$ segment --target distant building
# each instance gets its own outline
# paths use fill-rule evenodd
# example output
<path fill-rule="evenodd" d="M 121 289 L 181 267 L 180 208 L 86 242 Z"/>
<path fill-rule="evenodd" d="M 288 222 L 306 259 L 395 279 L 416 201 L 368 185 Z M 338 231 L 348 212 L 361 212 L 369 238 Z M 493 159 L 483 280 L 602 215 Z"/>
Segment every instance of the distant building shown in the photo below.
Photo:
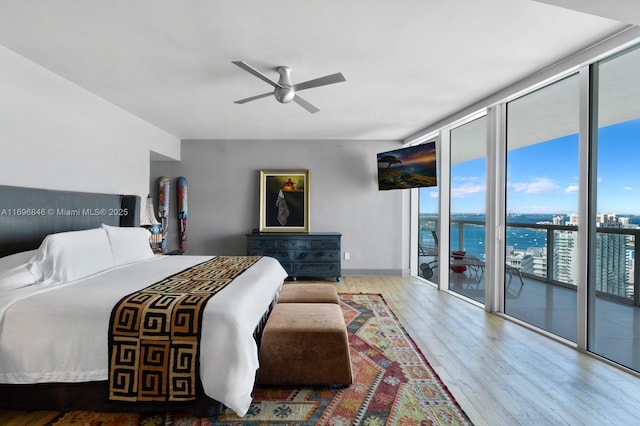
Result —
<path fill-rule="evenodd" d="M 631 224 L 629 217 L 618 217 L 616 213 L 596 213 L 596 227 L 600 229 L 596 236 L 596 250 L 595 263 L 596 290 L 626 298 L 632 294 L 634 274 L 634 256 L 633 237 L 627 234 L 612 232 L 607 232 L 601 229 L 634 229 L 638 226 Z M 569 283 L 576 283 L 577 272 L 573 266 L 578 263 L 572 261 L 577 245 L 577 233 L 569 231 L 557 231 L 555 235 L 554 248 L 554 279 Z M 576 213 L 571 213 L 566 224 L 578 226 L 580 216 Z"/>
<path fill-rule="evenodd" d="M 533 256 L 521 250 L 514 250 L 512 246 L 509 246 L 506 253 L 505 262 L 508 265 L 516 268 L 520 270 L 521 272 L 531 274 L 533 273 L 533 264 L 534 266 Z"/>
<path fill-rule="evenodd" d="M 635 249 L 633 241 L 629 241 L 627 245 L 626 254 L 626 282 L 628 283 L 627 287 L 629 288 L 628 294 L 633 295 L 633 289 L 635 265 Z"/>
<path fill-rule="evenodd" d="M 532 274 L 538 276 L 545 278 L 547 277 L 547 246 L 543 247 L 530 247 L 526 249 L 525 253 L 532 257 L 533 263 L 532 270 Z"/>
<path fill-rule="evenodd" d="M 577 268 L 577 231 L 560 230 L 554 232 L 554 238 L 553 242 L 554 246 L 553 255 L 553 278 L 554 280 L 568 284 L 576 285 L 578 273 Z"/>
<path fill-rule="evenodd" d="M 634 256 L 633 237 L 627 234 L 599 231 L 596 237 L 596 272 L 596 290 L 623 297 L 628 297 L 633 288 L 634 266 Z M 576 257 L 577 253 L 577 231 L 554 231 L 553 268 L 553 279 L 561 282 L 577 285 Z M 630 224 L 630 219 L 626 217 L 619 217 L 614 213 L 597 213 L 596 218 L 596 227 L 613 229 L 630 228 L 637 228 L 637 225 Z M 579 226 L 579 217 L 578 213 L 571 213 L 565 225 Z M 554 224 L 561 224 L 554 217 Z"/>
<path fill-rule="evenodd" d="M 596 240 L 596 290 L 623 297 L 628 297 L 628 275 L 627 271 L 631 269 L 628 261 L 627 250 L 627 246 L 632 237 L 627 234 L 623 234 L 603 232 L 598 232 Z M 614 213 L 597 214 L 597 227 L 615 229 L 623 228 L 622 222 L 620 222 Z"/>

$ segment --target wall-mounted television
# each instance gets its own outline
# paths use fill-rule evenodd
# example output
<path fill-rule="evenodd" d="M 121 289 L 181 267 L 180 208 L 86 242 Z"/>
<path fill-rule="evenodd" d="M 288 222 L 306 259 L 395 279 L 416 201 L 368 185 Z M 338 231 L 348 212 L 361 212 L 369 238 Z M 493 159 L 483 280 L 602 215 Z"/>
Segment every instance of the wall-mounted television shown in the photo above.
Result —
<path fill-rule="evenodd" d="M 377 154 L 378 168 L 378 184 L 379 190 L 405 189 L 424 187 L 437 186 L 436 167 L 436 149 L 435 142 L 427 143 L 380 153 Z"/>

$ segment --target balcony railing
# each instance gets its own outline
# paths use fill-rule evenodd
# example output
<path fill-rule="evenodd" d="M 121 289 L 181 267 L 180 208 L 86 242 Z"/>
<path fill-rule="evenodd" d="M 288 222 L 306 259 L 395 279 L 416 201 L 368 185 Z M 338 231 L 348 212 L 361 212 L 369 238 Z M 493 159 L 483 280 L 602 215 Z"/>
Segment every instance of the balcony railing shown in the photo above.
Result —
<path fill-rule="evenodd" d="M 595 269 L 596 292 L 598 296 L 609 298 L 617 301 L 640 306 L 640 268 L 635 268 L 635 257 L 640 251 L 640 229 L 623 228 L 597 227 L 595 254 Z M 574 267 L 577 263 L 577 226 L 569 225 L 557 225 L 545 223 L 513 223 L 507 222 L 506 245 L 510 247 L 509 240 L 510 232 L 526 231 L 537 233 L 542 240 L 541 246 L 535 247 L 534 252 L 541 252 L 542 256 L 532 257 L 531 262 L 536 261 L 538 268 L 523 268 L 522 262 L 528 248 L 518 248 L 518 253 L 523 253 L 518 262 L 507 254 L 507 264 L 517 267 L 523 276 L 550 284 L 575 289 L 577 285 L 577 275 Z M 485 221 L 480 220 L 451 220 L 451 250 L 463 250 L 469 252 L 480 251 L 484 252 L 484 237 L 478 242 L 478 232 L 484 234 Z M 421 236 L 420 245 L 434 247 L 435 243 L 431 231 L 437 229 L 436 219 L 422 220 L 420 224 Z M 469 246 L 482 244 L 482 248 Z"/>

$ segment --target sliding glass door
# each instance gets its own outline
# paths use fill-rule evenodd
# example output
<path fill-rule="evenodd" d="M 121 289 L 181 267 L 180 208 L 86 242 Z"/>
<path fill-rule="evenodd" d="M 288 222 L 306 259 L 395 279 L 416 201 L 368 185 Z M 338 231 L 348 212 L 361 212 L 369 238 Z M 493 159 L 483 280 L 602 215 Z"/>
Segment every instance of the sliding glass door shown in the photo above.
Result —
<path fill-rule="evenodd" d="M 422 277 L 432 282 L 437 284 L 439 280 L 439 248 L 437 231 L 439 222 L 439 195 L 438 186 L 433 187 L 423 187 L 418 189 L 418 248 L 418 274 Z M 439 181 L 440 175 L 440 157 L 436 162 L 437 169 L 436 173 Z M 435 142 L 437 148 L 439 145 L 439 138 L 431 139 L 425 143 Z"/>
<path fill-rule="evenodd" d="M 450 254 L 448 258 L 449 276 L 449 289 L 481 303 L 485 302 L 485 254 L 486 172 L 487 160 L 486 156 L 487 120 L 486 115 L 452 129 L 450 133 L 451 159 L 450 176 Z"/>
<path fill-rule="evenodd" d="M 506 215 L 504 281 L 504 311 L 509 315 L 567 339 L 576 341 L 577 325 L 577 232 L 579 224 L 578 209 L 579 136 L 579 93 L 578 76 L 574 75 L 507 103 Z"/>
<path fill-rule="evenodd" d="M 597 185 L 596 218 L 592 230 L 596 232 L 595 246 L 591 248 L 595 262 L 594 280 L 590 281 L 593 312 L 592 330 L 589 350 L 640 372 L 640 295 L 639 280 L 640 268 L 635 268 L 635 258 L 640 245 L 640 49 L 636 49 L 596 65 L 597 74 L 597 137 L 594 141 L 597 161 L 597 179 L 592 179 Z"/>

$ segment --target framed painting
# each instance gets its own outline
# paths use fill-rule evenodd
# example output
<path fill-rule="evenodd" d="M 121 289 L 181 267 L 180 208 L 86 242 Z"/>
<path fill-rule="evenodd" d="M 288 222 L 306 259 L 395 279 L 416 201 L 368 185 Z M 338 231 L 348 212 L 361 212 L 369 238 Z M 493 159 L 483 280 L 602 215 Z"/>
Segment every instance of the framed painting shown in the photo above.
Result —
<path fill-rule="evenodd" d="M 309 232 L 309 170 L 260 170 L 260 232 Z"/>

